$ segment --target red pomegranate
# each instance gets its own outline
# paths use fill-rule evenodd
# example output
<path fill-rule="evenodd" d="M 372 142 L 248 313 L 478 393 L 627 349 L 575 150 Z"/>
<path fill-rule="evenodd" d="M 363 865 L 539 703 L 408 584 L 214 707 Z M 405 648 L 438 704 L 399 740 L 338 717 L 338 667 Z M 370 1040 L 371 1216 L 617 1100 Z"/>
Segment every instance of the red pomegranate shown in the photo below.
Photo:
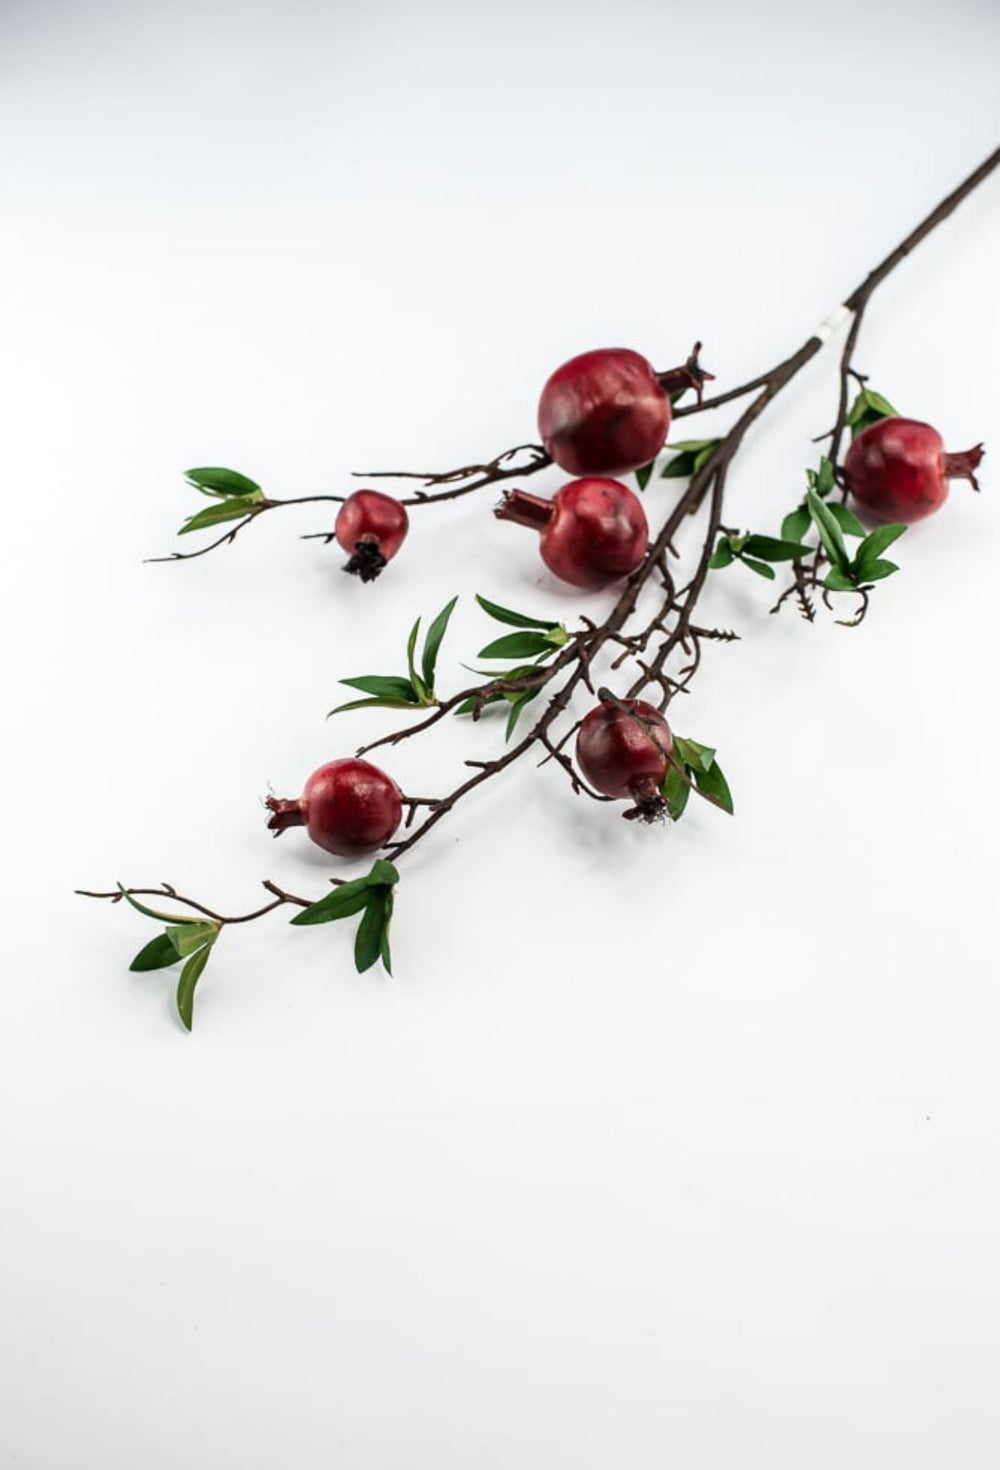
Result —
<path fill-rule="evenodd" d="M 983 456 L 983 444 L 961 453 L 948 453 L 939 432 L 924 422 L 889 416 L 873 423 L 854 439 L 844 460 L 844 476 L 850 493 L 875 521 L 911 524 L 935 512 L 947 498 L 949 479 L 966 478 L 978 489 L 975 471 Z"/>
<path fill-rule="evenodd" d="M 287 800 L 269 797 L 265 803 L 272 814 L 266 826 L 277 836 L 289 827 L 305 825 L 312 841 L 327 851 L 340 856 L 352 856 L 372 852 L 384 845 L 397 829 L 402 816 L 402 796 L 396 784 L 380 769 L 361 759 L 348 758 L 334 761 L 319 768 L 308 778 L 300 800 Z"/>
<path fill-rule="evenodd" d="M 575 586 L 591 589 L 603 587 L 635 570 L 642 562 L 648 549 L 648 525 L 639 497 L 617 480 L 605 478 L 589 478 L 567 482 L 549 500 L 518 490 L 506 492 L 494 515 L 540 531 L 540 551 L 544 562 L 555 575 Z"/>
<path fill-rule="evenodd" d="M 337 516 L 334 533 L 339 544 L 351 555 L 343 570 L 360 577 L 363 582 L 374 580 L 398 551 L 408 531 L 408 516 L 405 507 L 396 499 L 377 491 L 364 489 L 356 491 L 345 500 Z"/>
<path fill-rule="evenodd" d="M 605 699 L 582 720 L 576 743 L 576 761 L 583 775 L 596 790 L 609 797 L 632 800 L 635 805 L 625 816 L 651 821 L 663 815 L 666 807 L 659 790 L 668 771 L 673 745 L 672 733 L 662 714 L 648 703 L 638 700 Z"/>

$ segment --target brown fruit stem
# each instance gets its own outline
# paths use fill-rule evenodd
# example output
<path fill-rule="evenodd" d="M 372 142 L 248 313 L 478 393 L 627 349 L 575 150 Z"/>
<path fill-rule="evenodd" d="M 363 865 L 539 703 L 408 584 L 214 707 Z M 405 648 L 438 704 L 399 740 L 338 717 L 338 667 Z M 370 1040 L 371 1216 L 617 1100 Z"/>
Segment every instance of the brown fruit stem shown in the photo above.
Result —
<path fill-rule="evenodd" d="M 502 501 L 494 509 L 495 516 L 538 531 L 544 530 L 551 520 L 554 510 L 552 501 L 518 489 L 504 492 Z"/>
<path fill-rule="evenodd" d="M 268 797 L 265 804 L 272 814 L 266 825 L 276 836 L 288 828 L 306 825 L 306 818 L 300 800 L 288 800 Z"/>
<path fill-rule="evenodd" d="M 715 375 L 703 369 L 698 360 L 702 342 L 696 342 L 692 351 L 684 365 L 656 374 L 656 380 L 665 393 L 671 397 L 678 395 L 689 389 L 693 389 L 701 403 L 704 383 L 714 379 Z"/>
<path fill-rule="evenodd" d="M 946 479 L 963 478 L 969 480 L 976 491 L 981 490 L 974 472 L 982 460 L 984 453 L 983 443 L 980 444 L 967 451 L 954 453 L 945 452 L 944 474 Z"/>

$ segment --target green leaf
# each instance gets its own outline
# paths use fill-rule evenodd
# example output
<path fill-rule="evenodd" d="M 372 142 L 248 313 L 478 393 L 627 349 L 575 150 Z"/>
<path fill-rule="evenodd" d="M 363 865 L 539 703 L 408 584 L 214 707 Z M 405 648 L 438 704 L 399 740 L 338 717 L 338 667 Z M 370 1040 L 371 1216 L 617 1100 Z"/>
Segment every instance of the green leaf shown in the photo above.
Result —
<path fill-rule="evenodd" d="M 899 523 L 893 523 L 880 526 L 868 534 L 857 549 L 856 562 L 876 559 L 907 530 L 907 526 Z"/>
<path fill-rule="evenodd" d="M 857 537 L 864 537 L 866 533 L 864 527 L 850 509 L 840 501 L 828 501 L 827 508 L 837 522 L 841 530 L 845 534 Z"/>
<path fill-rule="evenodd" d="M 541 693 L 541 687 L 526 690 L 513 697 L 506 696 L 510 701 L 510 708 L 505 733 L 505 743 L 510 741 L 524 707 Z"/>
<path fill-rule="evenodd" d="M 347 702 L 328 711 L 326 717 L 329 718 L 338 713 L 347 712 L 365 708 L 402 709 L 413 710 L 424 707 L 419 703 L 377 698 L 368 698 Z"/>
<path fill-rule="evenodd" d="M 451 616 L 458 600 L 457 596 L 450 600 L 432 622 L 426 636 L 422 656 L 422 669 L 424 681 L 429 691 L 433 691 L 437 656 Z"/>
<path fill-rule="evenodd" d="M 389 907 L 387 890 L 381 887 L 370 889 L 364 912 L 356 933 L 354 952 L 355 965 L 358 972 L 363 973 L 373 966 L 380 957 L 386 934 Z"/>
<path fill-rule="evenodd" d="M 414 659 L 416 644 L 419 633 L 421 619 L 418 617 L 411 630 L 407 643 L 406 653 L 409 677 L 415 690 L 417 678 Z"/>
<path fill-rule="evenodd" d="M 209 528 L 253 514 L 253 508 L 258 500 L 248 498 L 243 500 L 231 499 L 211 505 L 187 519 L 178 531 L 178 535 Z"/>
<path fill-rule="evenodd" d="M 211 944 L 218 935 L 220 926 L 213 922 L 197 922 L 170 927 L 166 932 L 179 957 L 183 958 L 193 953 L 205 943 Z"/>
<path fill-rule="evenodd" d="M 721 536 L 708 563 L 709 569 L 721 569 L 731 564 L 734 558 L 733 548 L 728 537 Z"/>
<path fill-rule="evenodd" d="M 689 478 L 693 473 L 696 456 L 688 452 L 682 452 L 669 461 L 661 472 L 661 478 Z"/>
<path fill-rule="evenodd" d="M 876 559 L 863 562 L 854 569 L 860 582 L 874 582 L 885 578 L 899 570 L 898 565 L 888 560 Z"/>
<path fill-rule="evenodd" d="M 178 983 L 176 1001 L 178 1013 L 186 1029 L 191 1030 L 193 1021 L 193 1008 L 195 989 L 208 961 L 212 947 L 210 942 L 190 956 L 181 972 Z"/>
<path fill-rule="evenodd" d="M 478 652 L 478 657 L 492 658 L 523 658 L 552 653 L 554 645 L 545 634 L 529 631 L 506 635 L 492 642 Z"/>
<path fill-rule="evenodd" d="M 635 477 L 640 491 L 644 491 L 652 475 L 655 465 L 655 461 L 653 461 L 635 470 Z"/>
<path fill-rule="evenodd" d="M 870 388 L 865 387 L 859 396 L 863 401 L 867 411 L 877 413 L 882 417 L 898 417 L 898 411 L 886 398 Z"/>
<path fill-rule="evenodd" d="M 690 794 L 690 787 L 676 764 L 670 764 L 659 791 L 666 803 L 668 817 L 673 821 L 679 820 L 687 805 Z"/>
<path fill-rule="evenodd" d="M 695 440 L 685 441 L 679 441 L 675 443 L 667 443 L 664 447 L 677 452 L 683 452 L 697 454 L 713 450 L 718 446 L 721 440 L 716 438 L 702 441 Z"/>
<path fill-rule="evenodd" d="M 898 416 L 898 412 L 885 397 L 864 386 L 856 397 L 848 413 L 846 421 L 851 430 L 852 440 L 873 424 L 884 418 Z"/>
<path fill-rule="evenodd" d="M 707 771 L 696 768 L 693 771 L 694 779 L 699 791 L 711 798 L 728 814 L 733 814 L 734 810 L 732 795 L 725 777 L 717 761 L 713 761 Z"/>
<path fill-rule="evenodd" d="M 389 932 L 394 905 L 394 895 L 392 889 L 387 889 L 385 893 L 384 908 L 380 949 L 380 956 L 383 965 L 388 974 L 392 975 L 391 956 Z"/>
<path fill-rule="evenodd" d="M 372 889 L 393 887 L 399 880 L 398 871 L 392 863 L 380 858 L 375 860 L 371 869 L 363 877 L 338 885 L 331 892 L 296 915 L 289 921 L 292 925 L 301 926 L 327 922 L 350 916 L 365 906 Z"/>
<path fill-rule="evenodd" d="M 758 561 L 746 556 L 741 555 L 740 560 L 749 568 L 759 575 L 773 581 L 776 575 L 772 567 L 764 562 Z"/>
<path fill-rule="evenodd" d="M 703 449 L 695 455 L 691 473 L 696 474 L 714 453 L 720 441 L 709 441 Z"/>
<path fill-rule="evenodd" d="M 371 889 L 369 878 L 365 877 L 341 884 L 331 892 L 296 915 L 290 921 L 293 925 L 304 926 L 334 921 L 353 915 L 366 906 Z"/>
<path fill-rule="evenodd" d="M 556 622 L 534 618 L 503 607 L 488 600 L 477 593 L 475 600 L 489 616 L 502 623 L 522 628 L 534 628 L 550 631 L 561 625 Z"/>
<path fill-rule="evenodd" d="M 221 495 L 230 496 L 243 496 L 261 492 L 260 484 L 233 470 L 219 467 L 203 467 L 189 470 L 185 472 L 186 479 L 197 488 L 209 490 Z"/>
<path fill-rule="evenodd" d="M 857 590 L 857 585 L 853 575 L 838 568 L 832 568 L 825 577 L 822 585 L 828 590 L 839 591 L 850 591 Z"/>
<path fill-rule="evenodd" d="M 139 951 L 129 966 L 131 972 L 148 972 L 176 964 L 181 957 L 166 933 L 157 936 Z"/>
<path fill-rule="evenodd" d="M 813 487 L 820 496 L 824 498 L 835 488 L 835 479 L 834 466 L 828 457 L 822 456 L 820 461 L 815 483 Z"/>
<path fill-rule="evenodd" d="M 119 882 L 117 886 L 122 895 L 133 908 L 145 916 L 157 920 L 170 924 L 184 925 L 198 922 L 189 916 L 165 913 L 154 910 L 142 904 L 129 893 Z"/>
<path fill-rule="evenodd" d="M 843 571 L 847 570 L 850 561 L 839 525 L 827 506 L 815 491 L 809 490 L 807 494 L 807 503 L 821 540 L 828 555 L 836 567 Z"/>
<path fill-rule="evenodd" d="M 715 759 L 716 751 L 696 741 L 674 735 L 673 744 L 674 751 L 689 769 L 708 771 Z"/>
<path fill-rule="evenodd" d="M 782 540 L 800 542 L 812 524 L 808 509 L 805 505 L 801 505 L 783 518 L 781 529 L 781 536 Z"/>
<path fill-rule="evenodd" d="M 355 688 L 380 700 L 398 705 L 420 704 L 419 696 L 410 681 L 401 677 L 391 676 L 358 676 L 337 681 L 346 686 Z"/>
<path fill-rule="evenodd" d="M 808 554 L 810 549 L 803 546 L 799 540 L 794 538 L 787 540 L 753 534 L 747 537 L 741 552 L 769 562 L 778 562 L 796 559 Z"/>

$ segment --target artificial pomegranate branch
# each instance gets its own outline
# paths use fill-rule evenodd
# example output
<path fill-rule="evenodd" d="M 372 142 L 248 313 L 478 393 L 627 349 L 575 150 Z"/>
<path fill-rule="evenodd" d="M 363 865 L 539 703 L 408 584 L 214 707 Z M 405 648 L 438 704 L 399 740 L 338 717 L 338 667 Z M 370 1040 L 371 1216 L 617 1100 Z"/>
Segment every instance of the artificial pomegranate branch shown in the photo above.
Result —
<path fill-rule="evenodd" d="M 408 636 L 406 676 L 361 675 L 342 680 L 366 696 L 331 713 L 372 705 L 423 712 L 421 720 L 382 736 L 313 773 L 299 799 L 268 798 L 272 833 L 303 825 L 318 845 L 340 856 L 385 851 L 362 879 L 333 881 L 333 891 L 313 902 L 264 882 L 274 900 L 246 914 L 227 917 L 164 886 L 85 895 L 129 903 L 168 927 L 136 956 L 132 968 L 146 971 L 185 961 L 178 988 L 178 1011 L 189 1026 L 195 985 L 221 928 L 294 906 L 294 924 L 320 923 L 360 914 L 354 957 L 359 971 L 390 960 L 388 935 L 400 860 L 468 796 L 534 751 L 561 768 L 575 793 L 602 801 L 627 800 L 626 818 L 679 820 L 692 791 L 728 813 L 734 804 L 713 748 L 673 732 L 663 716 L 676 694 L 688 692 L 709 641 L 733 642 L 739 635 L 696 619 L 709 573 L 736 565 L 773 581 L 775 563 L 790 562 L 793 579 L 771 611 L 793 596 L 811 622 L 817 593 L 828 608 L 840 592 L 859 598 L 847 625 L 856 626 L 868 609 L 874 584 L 898 570 L 882 553 L 915 521 L 943 503 L 949 476 L 974 480 L 983 447 L 949 455 L 933 427 L 904 418 L 855 370 L 854 359 L 864 314 L 877 287 L 1000 163 L 999 148 L 905 237 L 796 351 L 746 384 L 704 400 L 697 346 L 682 368 L 663 374 L 629 349 L 604 349 L 565 363 L 545 384 L 538 415 L 543 445 L 523 444 L 488 462 L 438 474 L 377 474 L 445 488 L 400 501 L 376 491 L 275 502 L 244 476 L 221 468 L 190 471 L 188 480 L 216 503 L 187 522 L 186 531 L 232 521 L 229 531 L 194 556 L 232 540 L 256 515 L 280 505 L 324 501 L 341 504 L 335 536 L 351 557 L 347 568 L 369 581 L 397 553 L 407 531 L 406 506 L 453 499 L 490 485 L 531 475 L 554 463 L 574 478 L 548 499 L 517 488 L 506 490 L 495 516 L 536 534 L 542 559 L 556 576 L 576 587 L 619 589 L 602 622 L 584 618 L 578 630 L 476 598 L 486 615 L 515 629 L 480 650 L 479 658 L 514 658 L 513 666 L 444 698 L 435 693 L 436 659 L 456 598 L 431 621 L 418 659 L 419 618 Z M 834 333 L 849 320 L 838 371 L 838 399 L 828 454 L 806 472 L 806 493 L 782 521 L 780 536 L 741 533 L 723 518 L 733 460 L 756 421 Z M 386 774 L 360 757 L 426 732 L 450 716 L 471 715 L 474 723 L 497 706 L 507 706 L 507 750 L 489 760 L 465 760 L 469 774 L 441 797 L 406 797 Z M 677 445 L 660 478 L 687 478 L 686 487 L 652 537 L 641 500 L 616 477 L 634 471 L 641 489 L 649 483 L 673 418 L 751 399 L 723 437 Z M 680 588 L 671 565 L 675 539 L 689 515 L 704 517 L 694 569 Z M 600 702 L 560 733 L 557 726 L 582 688 Z M 201 917 L 162 914 L 141 905 L 140 896 L 170 898 Z M 513 734 L 527 703 L 548 693 L 536 720 L 515 742 Z M 632 680 L 621 696 L 600 681 L 624 669 Z M 847 502 L 850 497 L 879 525 L 867 532 Z M 682 408 L 671 401 L 691 387 L 699 402 Z M 841 463 L 840 445 L 849 430 L 852 442 Z M 565 748 L 575 734 L 575 763 Z M 850 403 L 852 379 L 861 390 Z M 655 705 L 640 697 L 652 688 Z"/>

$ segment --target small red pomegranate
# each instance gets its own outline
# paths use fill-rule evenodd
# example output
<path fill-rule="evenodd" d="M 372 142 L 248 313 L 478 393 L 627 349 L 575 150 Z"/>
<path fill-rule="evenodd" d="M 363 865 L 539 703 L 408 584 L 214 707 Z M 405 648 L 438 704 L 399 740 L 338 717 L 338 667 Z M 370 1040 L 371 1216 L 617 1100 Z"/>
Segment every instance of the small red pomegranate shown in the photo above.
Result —
<path fill-rule="evenodd" d="M 343 856 L 353 856 L 372 852 L 384 845 L 397 829 L 402 816 L 402 798 L 398 787 L 384 772 L 364 760 L 350 758 L 333 761 L 319 768 L 308 778 L 300 800 L 286 800 L 269 797 L 265 803 L 272 814 L 266 826 L 277 836 L 288 827 L 305 825 L 312 841 L 330 853 Z"/>
<path fill-rule="evenodd" d="M 935 512 L 947 498 L 949 479 L 966 478 L 979 490 L 975 472 L 984 454 L 982 443 L 962 453 L 948 453 L 939 432 L 926 423 L 898 417 L 888 417 L 873 423 L 853 440 L 844 461 L 844 475 L 850 494 L 878 522 L 911 524 Z"/>
<path fill-rule="evenodd" d="M 550 500 L 519 490 L 505 492 L 503 500 L 495 509 L 495 516 L 540 531 L 540 554 L 551 571 L 563 580 L 578 587 L 593 589 L 603 587 L 635 570 L 642 563 L 648 548 L 648 526 L 642 506 L 636 495 L 619 481 L 607 478 L 588 478 L 567 482 Z"/>
<path fill-rule="evenodd" d="M 625 474 L 651 462 L 663 447 L 671 420 L 671 394 L 692 386 L 700 396 L 704 381 L 713 377 L 698 365 L 699 342 L 683 367 L 658 374 L 644 357 L 629 349 L 617 348 L 592 350 L 567 361 L 551 375 L 542 391 L 538 413 L 539 432 L 548 455 L 563 469 L 574 476 Z"/>
<path fill-rule="evenodd" d="M 334 534 L 341 547 L 351 555 L 343 570 L 360 577 L 363 582 L 374 580 L 400 548 L 408 530 L 408 516 L 405 507 L 394 498 L 377 491 L 364 489 L 352 493 L 344 502 L 336 518 Z"/>
<path fill-rule="evenodd" d="M 666 806 L 659 789 L 666 776 L 673 747 L 672 733 L 662 714 L 649 704 L 639 700 L 616 700 L 601 689 L 602 702 L 583 719 L 577 736 L 576 761 L 583 775 L 596 790 L 609 797 L 633 800 L 635 806 L 623 814 L 630 819 L 639 818 L 650 823 L 663 815 Z"/>

